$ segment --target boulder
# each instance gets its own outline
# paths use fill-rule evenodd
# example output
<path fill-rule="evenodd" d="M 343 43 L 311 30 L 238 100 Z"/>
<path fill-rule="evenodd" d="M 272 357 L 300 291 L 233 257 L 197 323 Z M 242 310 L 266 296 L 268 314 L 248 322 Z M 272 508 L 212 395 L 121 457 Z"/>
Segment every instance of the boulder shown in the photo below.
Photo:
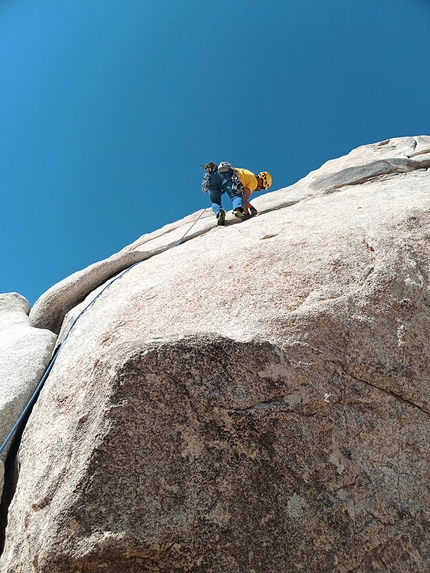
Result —
<path fill-rule="evenodd" d="M 101 285 L 70 311 L 63 324 L 63 346 L 27 425 L 19 453 L 20 475 L 9 513 L 5 550 L 0 562 L 1 573 L 179 572 L 248 573 L 374 573 L 424 573 L 430 571 L 430 431 L 429 344 L 430 206 L 430 136 L 391 140 L 363 147 L 327 164 L 295 185 L 253 200 L 261 215 L 245 222 L 215 228 L 212 216 L 202 217 L 193 239 L 169 249 L 180 224 L 167 234 L 141 238 L 122 253 L 158 251 L 109 284 Z M 66 339 L 64 333 L 80 314 Z"/>
<path fill-rule="evenodd" d="M 18 293 L 0 294 L 0 414 L 0 448 L 6 439 L 34 391 L 44 372 L 50 359 L 56 339 L 56 337 L 51 331 L 34 328 L 28 315 L 30 308 L 28 301 Z M 3 490 L 3 466 L 9 446 L 6 446 L 0 455 L 0 497 Z"/>

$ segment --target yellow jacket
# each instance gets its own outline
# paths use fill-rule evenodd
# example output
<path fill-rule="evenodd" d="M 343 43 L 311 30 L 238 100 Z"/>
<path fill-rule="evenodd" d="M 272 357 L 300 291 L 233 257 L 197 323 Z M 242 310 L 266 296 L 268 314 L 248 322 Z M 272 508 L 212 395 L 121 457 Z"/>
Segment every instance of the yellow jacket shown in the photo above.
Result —
<path fill-rule="evenodd" d="M 254 173 L 246 169 L 242 168 L 237 168 L 233 168 L 236 170 L 241 181 L 244 187 L 249 189 L 251 193 L 257 189 L 258 183 L 257 178 Z"/>

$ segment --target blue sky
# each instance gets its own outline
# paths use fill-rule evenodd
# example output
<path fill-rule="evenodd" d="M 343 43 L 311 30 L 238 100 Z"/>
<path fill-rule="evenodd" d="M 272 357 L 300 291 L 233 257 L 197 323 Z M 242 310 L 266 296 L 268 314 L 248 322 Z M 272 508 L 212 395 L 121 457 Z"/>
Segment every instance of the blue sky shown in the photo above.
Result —
<path fill-rule="evenodd" d="M 399 136 L 430 134 L 430 0 L 219 0 L 212 3 L 193 0 L 0 0 L 0 127 L 1 249 L 0 292 L 19 292 L 33 304 L 46 289 L 72 273 L 113 254 L 142 235 L 205 207 L 209 199 L 201 191 L 200 163 L 225 161 L 254 171 L 269 170 L 273 176 L 275 189 L 290 185 L 327 160 L 345 154 L 357 146 Z"/>

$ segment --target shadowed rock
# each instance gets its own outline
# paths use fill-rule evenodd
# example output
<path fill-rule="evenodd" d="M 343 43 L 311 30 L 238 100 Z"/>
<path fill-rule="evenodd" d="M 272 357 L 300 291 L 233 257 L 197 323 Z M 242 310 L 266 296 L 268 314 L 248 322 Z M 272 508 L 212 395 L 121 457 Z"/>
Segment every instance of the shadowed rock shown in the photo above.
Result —
<path fill-rule="evenodd" d="M 417 168 L 416 162 L 406 159 L 392 159 L 387 161 L 381 160 L 362 166 L 347 168 L 339 172 L 324 176 L 317 179 L 312 183 L 311 187 L 318 190 L 322 189 L 327 190 L 336 190 L 344 186 L 360 184 L 379 176 L 393 174 L 409 172 Z M 426 168 L 430 167 L 430 155 L 427 160 L 420 162 L 419 168 Z"/>
<path fill-rule="evenodd" d="M 28 301 L 17 293 L 0 294 L 0 447 L 13 427 L 36 387 L 50 359 L 56 338 L 52 332 L 34 328 L 28 316 L 30 308 Z M 0 498 L 3 488 L 3 463 L 9 448 L 5 448 L 0 456 Z"/>

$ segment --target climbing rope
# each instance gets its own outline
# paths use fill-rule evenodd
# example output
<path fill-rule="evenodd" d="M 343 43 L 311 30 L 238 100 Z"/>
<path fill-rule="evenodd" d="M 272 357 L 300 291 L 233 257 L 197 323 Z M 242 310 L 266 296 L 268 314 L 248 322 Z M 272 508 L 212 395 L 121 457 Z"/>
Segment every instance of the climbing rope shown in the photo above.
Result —
<path fill-rule="evenodd" d="M 191 230 L 193 227 L 203 215 L 207 209 L 211 206 L 211 202 L 208 203 L 208 204 L 199 216 L 193 223 L 183 236 L 173 245 L 168 249 L 168 250 L 175 247 L 179 245 L 185 237 Z"/>
<path fill-rule="evenodd" d="M 108 282 L 105 286 L 81 311 L 73 321 L 61 343 L 57 346 L 43 375 L 26 406 L 6 438 L 0 448 L 0 456 L 11 439 L 27 415 L 34 404 L 52 368 L 58 356 L 61 349 L 75 325 L 80 318 L 102 295 L 113 283 L 121 278 L 133 268 L 144 261 L 139 261 L 134 263 Z M 206 211 L 211 204 L 210 202 L 178 241 L 165 250 L 169 250 L 179 245 Z"/>

